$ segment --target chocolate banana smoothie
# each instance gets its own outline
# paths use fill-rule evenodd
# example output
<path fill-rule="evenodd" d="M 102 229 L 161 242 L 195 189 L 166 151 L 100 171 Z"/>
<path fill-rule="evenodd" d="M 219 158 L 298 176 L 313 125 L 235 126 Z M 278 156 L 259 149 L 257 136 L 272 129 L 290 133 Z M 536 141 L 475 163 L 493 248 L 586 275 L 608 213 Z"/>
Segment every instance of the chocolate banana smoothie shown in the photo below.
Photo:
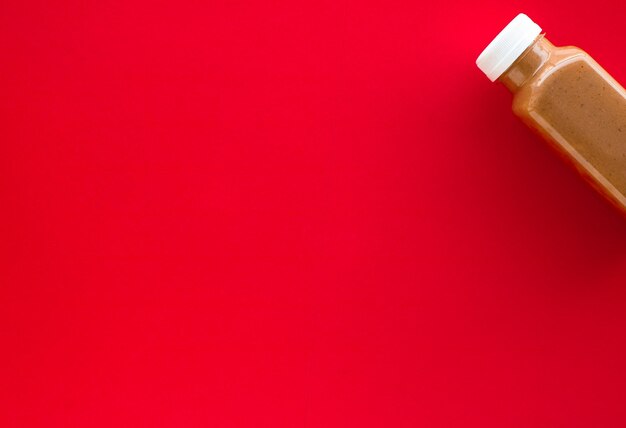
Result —
<path fill-rule="evenodd" d="M 626 215 L 626 91 L 600 66 L 585 52 L 575 47 L 556 47 L 543 36 L 539 27 L 523 15 L 514 38 L 518 40 L 526 38 L 523 52 L 513 52 L 515 57 L 503 62 L 508 68 L 487 74 L 504 84 L 514 94 L 513 111 L 529 126 L 542 135 L 565 160 L 576 168 L 580 174 L 604 196 Z"/>

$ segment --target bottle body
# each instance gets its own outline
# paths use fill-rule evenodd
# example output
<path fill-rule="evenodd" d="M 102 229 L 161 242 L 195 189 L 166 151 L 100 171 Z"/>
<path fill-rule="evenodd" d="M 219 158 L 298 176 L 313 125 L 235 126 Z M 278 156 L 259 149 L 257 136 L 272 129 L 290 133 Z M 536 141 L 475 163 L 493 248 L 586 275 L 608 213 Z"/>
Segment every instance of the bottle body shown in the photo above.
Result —
<path fill-rule="evenodd" d="M 626 91 L 598 64 L 585 52 L 575 47 L 556 47 L 541 35 L 535 41 L 498 79 L 514 93 L 513 112 L 538 133 L 599 192 L 626 216 Z"/>

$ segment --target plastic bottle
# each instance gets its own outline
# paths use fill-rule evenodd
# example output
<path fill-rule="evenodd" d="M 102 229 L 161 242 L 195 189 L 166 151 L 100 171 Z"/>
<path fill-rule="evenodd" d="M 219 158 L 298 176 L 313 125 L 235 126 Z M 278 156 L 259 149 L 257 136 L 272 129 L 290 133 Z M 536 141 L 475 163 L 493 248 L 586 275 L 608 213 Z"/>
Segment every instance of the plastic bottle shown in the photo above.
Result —
<path fill-rule="evenodd" d="M 569 163 L 596 189 L 626 216 L 626 90 L 584 51 L 576 47 L 556 47 L 545 38 L 540 27 L 524 14 L 520 14 L 510 22 L 479 56 L 476 63 L 491 81 L 500 81 L 514 94 L 513 112 L 546 139 L 561 156 Z"/>

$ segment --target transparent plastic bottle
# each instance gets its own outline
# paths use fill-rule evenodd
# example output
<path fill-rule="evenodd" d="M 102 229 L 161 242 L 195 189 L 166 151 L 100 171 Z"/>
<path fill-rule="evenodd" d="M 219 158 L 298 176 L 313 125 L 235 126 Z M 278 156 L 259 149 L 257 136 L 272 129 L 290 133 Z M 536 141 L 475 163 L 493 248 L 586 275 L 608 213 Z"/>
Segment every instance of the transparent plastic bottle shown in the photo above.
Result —
<path fill-rule="evenodd" d="M 584 51 L 576 47 L 556 47 L 545 38 L 540 27 L 524 14 L 520 14 L 504 28 L 482 53 L 475 63 L 492 81 L 500 81 L 514 94 L 513 112 L 546 139 L 560 155 L 578 171 L 588 182 L 626 216 L 626 90 Z"/>

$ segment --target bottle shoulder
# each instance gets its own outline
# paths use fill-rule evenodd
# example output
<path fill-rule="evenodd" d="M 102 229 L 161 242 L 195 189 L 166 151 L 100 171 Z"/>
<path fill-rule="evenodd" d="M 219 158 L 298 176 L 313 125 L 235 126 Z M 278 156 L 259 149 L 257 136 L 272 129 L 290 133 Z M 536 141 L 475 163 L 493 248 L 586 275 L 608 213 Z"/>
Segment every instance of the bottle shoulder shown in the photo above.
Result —
<path fill-rule="evenodd" d="M 513 103 L 513 110 L 519 116 L 525 116 L 529 111 L 533 109 L 533 105 L 545 95 L 544 87 L 553 84 L 555 80 L 559 79 L 563 77 L 563 71 L 569 68 L 584 67 L 582 68 L 601 71 L 597 64 L 589 54 L 580 48 L 573 46 L 560 47 L 555 48 L 545 65 L 514 94 Z"/>

